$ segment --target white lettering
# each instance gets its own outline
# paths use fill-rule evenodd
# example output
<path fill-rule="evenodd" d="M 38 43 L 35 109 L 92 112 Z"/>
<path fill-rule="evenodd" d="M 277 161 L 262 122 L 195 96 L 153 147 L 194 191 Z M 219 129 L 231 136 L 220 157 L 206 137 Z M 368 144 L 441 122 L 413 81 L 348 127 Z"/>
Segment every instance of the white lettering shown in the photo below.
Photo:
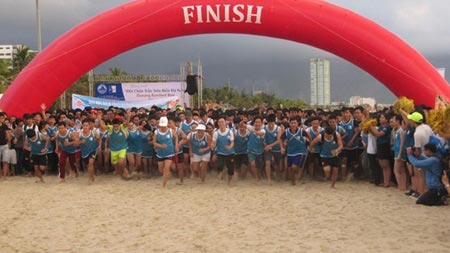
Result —
<path fill-rule="evenodd" d="M 255 14 L 252 13 L 253 6 L 252 5 L 248 5 L 247 14 L 247 19 L 246 23 L 253 23 L 252 20 L 252 17 L 255 17 L 256 19 L 256 21 L 254 23 L 259 24 L 261 24 L 261 16 L 263 7 L 261 6 L 257 6 L 257 10 Z"/>
<path fill-rule="evenodd" d="M 197 23 L 203 23 L 202 10 L 202 6 L 200 5 L 198 5 L 196 6 L 197 10 Z"/>
<path fill-rule="evenodd" d="M 263 6 L 259 6 L 239 4 L 234 5 L 226 4 L 217 4 L 215 5 L 198 5 L 186 6 L 182 7 L 183 11 L 184 19 L 184 24 L 201 23 L 218 23 L 223 22 L 228 23 L 232 22 L 235 23 L 239 23 L 243 22 L 247 23 L 262 24 L 262 14 Z"/>
<path fill-rule="evenodd" d="M 189 24 L 191 23 L 190 18 L 194 18 L 194 13 L 192 11 L 195 9 L 194 6 L 184 6 L 183 8 L 182 6 L 185 22 L 185 24 Z"/>
<path fill-rule="evenodd" d="M 230 6 L 231 5 L 228 4 L 224 5 L 225 10 L 224 11 L 224 22 L 230 22 Z"/>
<path fill-rule="evenodd" d="M 221 22 L 220 15 L 220 6 L 218 3 L 216 6 L 216 10 L 214 11 L 213 7 L 208 5 L 207 7 L 206 5 L 206 17 L 207 23 L 211 23 L 210 18 L 211 18 L 216 22 Z"/>
<path fill-rule="evenodd" d="M 243 5 L 235 5 L 233 8 L 233 12 L 237 17 L 238 15 L 239 19 L 233 18 L 232 21 L 236 23 L 243 22 L 245 17 L 244 18 L 244 13 L 240 10 L 238 9 L 240 9 L 244 10 L 245 6 Z"/>

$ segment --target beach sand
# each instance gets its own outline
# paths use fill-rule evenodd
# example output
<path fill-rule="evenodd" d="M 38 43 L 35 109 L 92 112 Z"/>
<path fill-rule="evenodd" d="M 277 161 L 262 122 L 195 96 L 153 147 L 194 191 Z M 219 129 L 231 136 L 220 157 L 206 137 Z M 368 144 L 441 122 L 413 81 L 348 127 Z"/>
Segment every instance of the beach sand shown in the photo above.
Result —
<path fill-rule="evenodd" d="M 337 190 L 331 190 L 329 182 L 310 181 L 294 186 L 286 182 L 269 185 L 264 181 L 255 186 L 251 179 L 238 181 L 230 188 L 225 182 L 209 175 L 205 184 L 198 184 L 198 179 L 186 180 L 185 185 L 177 185 L 174 178 L 170 179 L 168 189 L 161 189 L 161 178 L 122 181 L 118 177 L 110 175 L 98 177 L 93 185 L 87 185 L 86 174 L 78 178 L 70 177 L 65 184 L 59 184 L 57 176 L 45 176 L 46 184 L 34 183 L 35 178 L 12 177 L 0 183 L 0 252 L 229 252 L 437 252 L 450 252 L 450 207 L 428 207 L 416 205 L 415 200 L 392 188 L 387 189 L 376 187 L 366 182 L 337 182 Z"/>

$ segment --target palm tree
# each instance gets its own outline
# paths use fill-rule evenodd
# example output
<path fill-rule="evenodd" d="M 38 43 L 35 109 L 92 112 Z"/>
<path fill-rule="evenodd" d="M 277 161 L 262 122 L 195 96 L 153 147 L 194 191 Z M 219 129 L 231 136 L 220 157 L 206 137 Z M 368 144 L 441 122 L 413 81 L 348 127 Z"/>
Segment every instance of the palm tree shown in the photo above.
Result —
<path fill-rule="evenodd" d="M 11 66 L 11 62 L 9 60 L 5 59 L 0 59 L 0 75 L 2 76 L 6 76 L 10 74 Z"/>
<path fill-rule="evenodd" d="M 0 59 L 0 92 L 4 92 L 4 91 L 8 85 L 12 82 L 12 78 L 11 63 L 9 60 L 4 59 Z"/>
<path fill-rule="evenodd" d="M 14 57 L 12 62 L 13 72 L 16 74 L 21 72 L 35 56 L 36 55 L 34 52 L 30 52 L 29 48 L 25 46 L 21 46 L 17 47 L 17 52 Z"/>
<path fill-rule="evenodd" d="M 122 76 L 127 75 L 129 74 L 121 69 L 122 68 L 117 67 L 113 67 L 115 68 L 110 68 L 108 69 L 110 72 L 112 76 L 117 77 L 118 77 L 119 81 L 121 81 L 122 77 Z"/>

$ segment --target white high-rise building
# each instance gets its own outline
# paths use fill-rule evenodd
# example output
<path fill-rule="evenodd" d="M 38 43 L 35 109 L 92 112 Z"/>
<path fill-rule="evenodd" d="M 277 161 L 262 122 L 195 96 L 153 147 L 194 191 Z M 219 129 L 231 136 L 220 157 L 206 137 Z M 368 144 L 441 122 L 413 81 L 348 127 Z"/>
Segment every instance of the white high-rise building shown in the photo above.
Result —
<path fill-rule="evenodd" d="M 329 60 L 314 58 L 312 59 L 310 59 L 310 88 L 311 86 L 310 93 L 310 105 L 330 105 L 331 101 L 330 78 L 330 64 Z"/>
<path fill-rule="evenodd" d="M 10 60 L 12 61 L 17 53 L 19 47 L 24 47 L 24 45 L 17 44 L 19 45 L 0 45 L 0 59 L 5 59 Z"/>
<path fill-rule="evenodd" d="M 353 96 L 350 98 L 350 102 L 349 105 L 352 106 L 361 106 L 368 105 L 373 109 L 375 109 L 376 101 L 374 98 L 370 97 L 363 97 L 357 96 Z"/>

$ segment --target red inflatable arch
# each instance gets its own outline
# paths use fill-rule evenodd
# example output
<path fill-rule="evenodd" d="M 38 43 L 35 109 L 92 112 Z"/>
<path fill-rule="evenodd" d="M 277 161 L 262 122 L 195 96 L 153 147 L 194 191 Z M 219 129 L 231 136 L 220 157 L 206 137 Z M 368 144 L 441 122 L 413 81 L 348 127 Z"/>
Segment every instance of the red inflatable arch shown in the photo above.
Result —
<path fill-rule="evenodd" d="M 389 88 L 395 95 L 413 98 L 417 104 L 433 105 L 436 95 L 441 94 L 448 97 L 450 93 L 450 87 L 431 64 L 420 54 L 395 35 L 369 20 L 348 10 L 320 0 L 304 0 L 300 1 L 286 0 L 206 0 L 202 1 L 186 0 L 136 0 L 103 13 L 79 25 L 63 35 L 42 51 L 18 76 L 0 101 L 0 108 L 10 114 L 21 115 L 27 112 L 38 111 L 41 103 L 51 104 L 73 83 L 81 76 L 103 62 L 119 54 L 142 45 L 165 39 L 187 35 L 219 33 L 238 33 L 258 35 L 280 38 L 310 45 L 328 51 L 353 63 L 369 73 Z"/>

